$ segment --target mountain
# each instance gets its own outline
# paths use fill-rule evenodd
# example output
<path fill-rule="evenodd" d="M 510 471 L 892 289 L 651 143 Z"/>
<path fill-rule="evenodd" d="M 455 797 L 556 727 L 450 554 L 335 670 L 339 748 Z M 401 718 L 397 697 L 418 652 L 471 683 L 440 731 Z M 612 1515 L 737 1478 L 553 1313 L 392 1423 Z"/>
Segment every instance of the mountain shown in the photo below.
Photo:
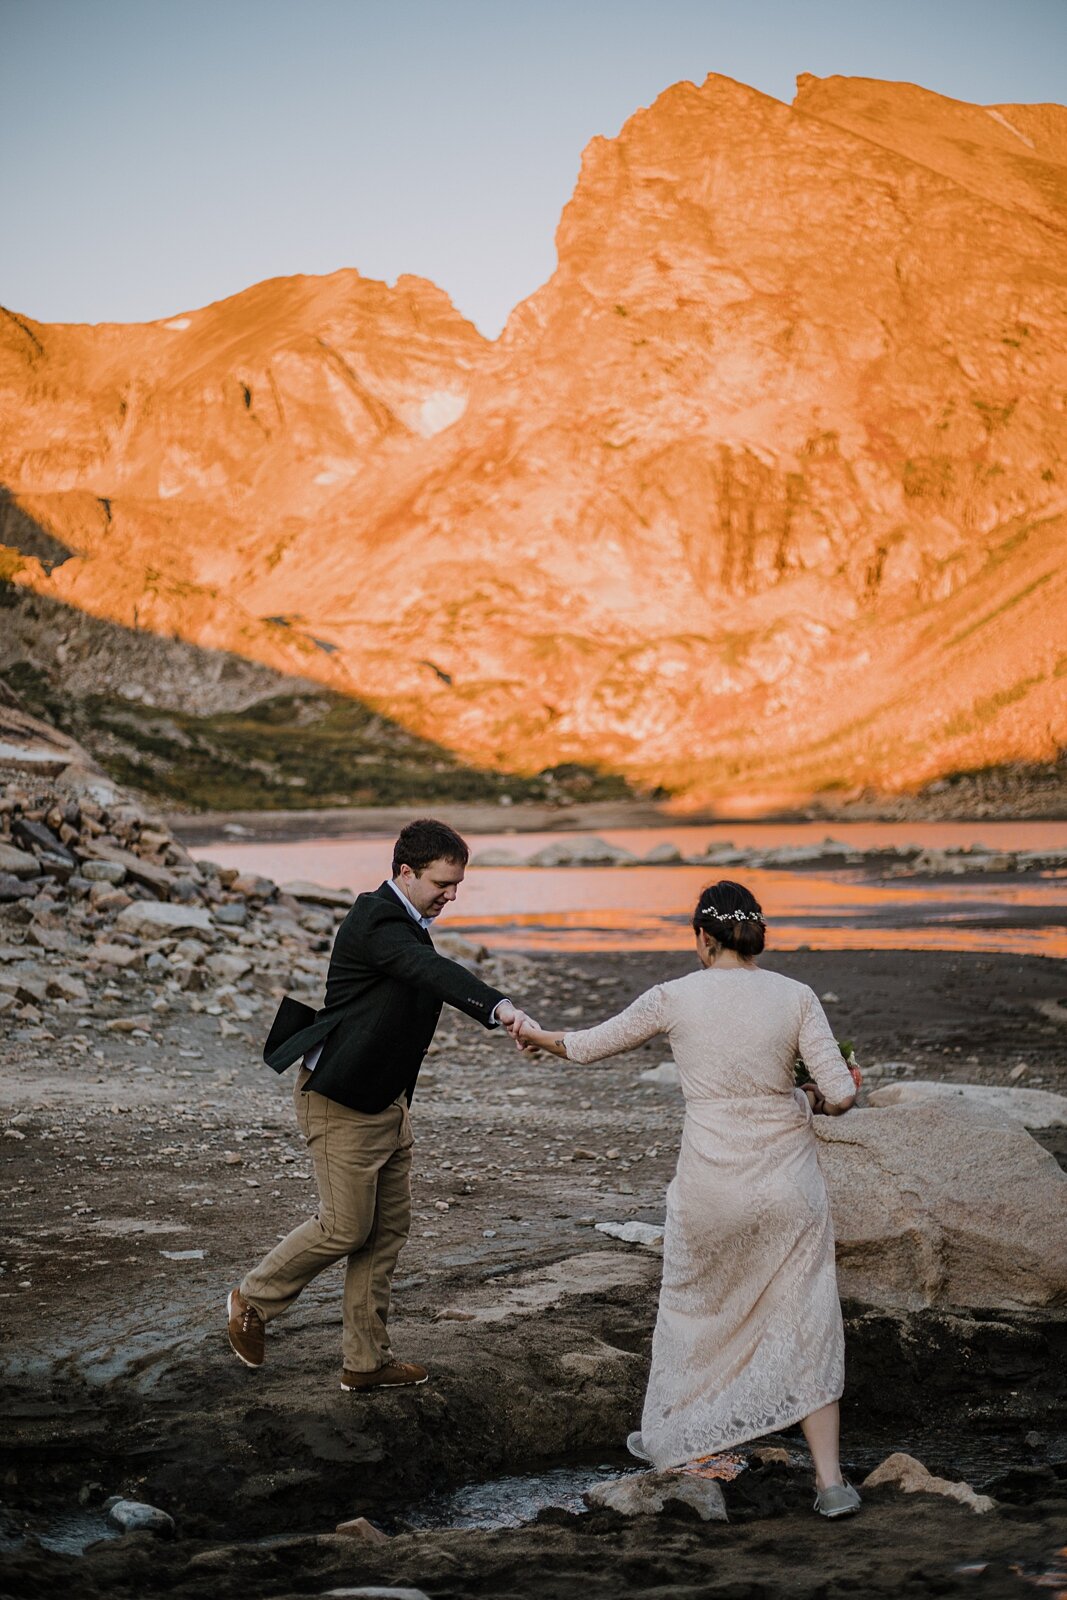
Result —
<path fill-rule="evenodd" d="M 470 763 L 525 772 L 578 762 L 698 801 L 757 807 L 863 788 L 910 790 L 957 771 L 1052 760 L 1067 743 L 1067 519 L 1067 110 L 1057 106 L 969 106 L 902 83 L 802 76 L 792 107 L 717 75 L 669 89 L 611 139 L 593 140 L 557 232 L 558 268 L 490 345 L 430 283 L 402 277 L 392 289 L 349 272 L 268 282 L 214 306 L 141 327 L 60 327 L 7 313 L 0 325 L 0 480 L 7 489 L 4 571 L 14 588 L 147 634 L 180 638 L 347 694 Z M 195 713 L 200 683 L 194 672 L 165 701 Z"/>

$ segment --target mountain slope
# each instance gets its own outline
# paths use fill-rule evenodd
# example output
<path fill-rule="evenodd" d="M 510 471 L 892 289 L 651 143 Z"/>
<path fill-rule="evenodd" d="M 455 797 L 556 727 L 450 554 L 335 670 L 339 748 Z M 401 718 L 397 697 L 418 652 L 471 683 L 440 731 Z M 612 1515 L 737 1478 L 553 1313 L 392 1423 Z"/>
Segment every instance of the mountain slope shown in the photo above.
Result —
<path fill-rule="evenodd" d="M 263 284 L 215 307 L 143 328 L 46 328 L 13 318 L 3 334 L 0 394 L 16 422 L 0 448 L 0 476 L 23 509 L 72 555 L 58 564 L 9 557 L 13 580 L 100 615 L 231 651 L 350 693 L 471 760 L 533 770 L 578 759 L 696 798 L 793 799 L 834 786 L 911 787 L 960 768 L 1052 759 L 1065 737 L 1067 282 L 1067 112 L 1058 107 L 970 107 L 908 85 L 803 77 L 792 107 L 714 74 L 701 86 L 676 84 L 611 140 L 593 140 L 557 233 L 558 269 L 489 346 L 432 286 L 404 279 L 392 290 L 349 273 Z"/>

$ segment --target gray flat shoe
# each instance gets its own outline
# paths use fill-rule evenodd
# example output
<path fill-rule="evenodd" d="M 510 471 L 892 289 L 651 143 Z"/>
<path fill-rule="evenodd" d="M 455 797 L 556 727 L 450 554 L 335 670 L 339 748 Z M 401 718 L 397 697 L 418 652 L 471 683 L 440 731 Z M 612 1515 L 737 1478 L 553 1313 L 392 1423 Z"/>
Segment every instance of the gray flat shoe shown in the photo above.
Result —
<path fill-rule="evenodd" d="M 651 1464 L 651 1459 L 644 1447 L 641 1434 L 638 1430 L 629 1434 L 626 1441 L 626 1447 L 629 1453 L 638 1460 Z"/>
<path fill-rule="evenodd" d="M 861 1498 L 855 1488 L 846 1483 L 831 1485 L 816 1493 L 814 1504 L 814 1510 L 824 1517 L 833 1518 L 850 1515 L 858 1512 L 862 1504 Z"/>

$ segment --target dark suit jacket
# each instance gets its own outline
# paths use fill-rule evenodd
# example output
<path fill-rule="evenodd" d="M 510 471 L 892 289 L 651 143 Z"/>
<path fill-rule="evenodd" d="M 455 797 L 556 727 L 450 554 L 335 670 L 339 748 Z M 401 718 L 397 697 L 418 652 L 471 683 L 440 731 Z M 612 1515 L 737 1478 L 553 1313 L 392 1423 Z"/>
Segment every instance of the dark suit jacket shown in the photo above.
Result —
<path fill-rule="evenodd" d="M 443 1003 L 447 1002 L 488 1026 L 494 1008 L 505 996 L 434 950 L 430 936 L 407 912 L 387 882 L 374 891 L 360 894 L 337 932 L 329 966 L 324 1007 L 318 1012 L 287 997 L 281 1004 L 264 1049 L 264 1060 L 279 1073 L 319 1043 L 324 1045 L 311 1082 L 315 1091 L 364 1114 L 381 1111 L 404 1092 L 411 1101 L 422 1060 L 433 1036 Z"/>

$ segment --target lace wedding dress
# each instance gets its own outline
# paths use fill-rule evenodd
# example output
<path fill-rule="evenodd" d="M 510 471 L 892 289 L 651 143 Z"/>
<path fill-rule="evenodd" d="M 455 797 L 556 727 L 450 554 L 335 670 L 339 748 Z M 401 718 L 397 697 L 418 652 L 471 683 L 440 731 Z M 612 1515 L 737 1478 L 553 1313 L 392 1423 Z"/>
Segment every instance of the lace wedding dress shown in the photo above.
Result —
<path fill-rule="evenodd" d="M 668 1191 L 662 1286 L 641 1428 L 642 1443 L 657 1468 L 667 1468 L 789 1426 L 842 1394 L 843 1332 L 836 1280 L 832 1221 L 806 1097 L 794 1089 L 794 1058 L 801 1053 L 822 1095 L 832 1104 L 847 1099 L 855 1090 L 819 1001 L 809 987 L 762 968 L 707 968 L 647 991 L 621 1014 L 593 1028 L 564 1035 L 568 1057 L 576 1063 L 592 1063 L 666 1032 L 677 1064 L 686 1105 L 678 1167 Z"/>

